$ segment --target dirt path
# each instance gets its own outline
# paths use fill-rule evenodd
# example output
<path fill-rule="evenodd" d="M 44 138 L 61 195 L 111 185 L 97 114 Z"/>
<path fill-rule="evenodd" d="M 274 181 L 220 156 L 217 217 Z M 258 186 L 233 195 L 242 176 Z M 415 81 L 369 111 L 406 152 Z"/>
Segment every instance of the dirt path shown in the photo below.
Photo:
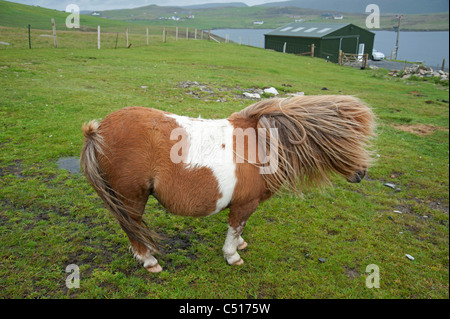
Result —
<path fill-rule="evenodd" d="M 383 68 L 391 70 L 403 70 L 404 66 L 404 62 L 400 62 L 388 61 L 384 60 L 378 61 L 369 60 L 368 65 L 369 66 L 376 66 L 380 68 Z M 411 66 L 414 64 L 407 63 L 406 66 L 407 67 Z"/>

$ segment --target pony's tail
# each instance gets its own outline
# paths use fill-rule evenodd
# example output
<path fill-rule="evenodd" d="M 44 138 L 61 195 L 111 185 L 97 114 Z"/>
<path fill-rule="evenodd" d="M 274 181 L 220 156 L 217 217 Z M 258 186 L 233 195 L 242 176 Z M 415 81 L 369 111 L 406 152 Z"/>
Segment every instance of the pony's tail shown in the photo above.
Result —
<path fill-rule="evenodd" d="M 140 223 L 129 216 L 137 214 L 124 205 L 123 201 L 119 199 L 120 195 L 116 193 L 102 175 L 98 160 L 98 154 L 104 155 L 102 147 L 104 147 L 103 137 L 98 133 L 99 123 L 94 120 L 82 126 L 85 139 L 85 144 L 81 153 L 80 164 L 84 174 L 104 203 L 106 207 L 115 217 L 118 221 L 121 227 L 131 240 L 144 245 L 154 252 L 160 252 L 159 246 L 156 239 L 160 239 L 160 236 L 150 230 L 143 221 Z"/>

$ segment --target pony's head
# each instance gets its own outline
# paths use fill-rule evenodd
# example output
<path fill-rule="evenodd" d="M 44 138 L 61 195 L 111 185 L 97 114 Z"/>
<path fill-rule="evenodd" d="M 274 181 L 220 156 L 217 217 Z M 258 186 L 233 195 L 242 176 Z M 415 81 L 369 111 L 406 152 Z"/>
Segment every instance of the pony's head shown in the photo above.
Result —
<path fill-rule="evenodd" d="M 349 182 L 358 183 L 364 178 L 372 161 L 371 153 L 368 149 L 368 142 L 374 134 L 375 118 L 371 109 L 358 99 L 350 96 L 334 95 L 336 96 L 305 96 L 286 99 L 270 99 L 256 103 L 233 115 L 257 119 L 257 128 L 263 128 L 267 131 L 276 127 L 278 134 L 278 169 L 272 174 L 264 175 L 268 188 L 276 192 L 282 185 L 296 192 L 304 186 L 319 186 L 328 182 L 331 174 L 336 173 L 346 178 Z M 266 148 L 270 148 L 269 142 Z"/>
<path fill-rule="evenodd" d="M 350 176 L 346 176 L 347 181 L 351 183 L 358 183 L 362 181 L 366 175 L 368 170 L 368 168 L 361 168 L 363 169 L 358 169 L 354 174 Z"/>

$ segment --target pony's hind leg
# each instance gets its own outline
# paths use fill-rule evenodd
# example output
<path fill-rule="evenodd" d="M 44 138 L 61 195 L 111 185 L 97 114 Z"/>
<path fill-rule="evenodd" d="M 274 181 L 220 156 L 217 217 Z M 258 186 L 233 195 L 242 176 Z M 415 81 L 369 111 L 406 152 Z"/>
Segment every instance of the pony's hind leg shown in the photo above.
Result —
<path fill-rule="evenodd" d="M 135 258 L 139 261 L 143 263 L 144 268 L 148 271 L 152 273 L 157 273 L 163 270 L 159 264 L 157 259 L 153 255 L 155 252 L 155 248 L 150 246 L 149 245 L 134 239 L 128 234 L 128 235 L 132 250 Z M 130 217 L 137 223 L 143 227 L 145 227 L 142 218 L 143 212 L 144 214 L 146 199 L 145 201 L 141 201 L 135 202 L 132 208 L 135 214 L 130 214 Z"/>
<path fill-rule="evenodd" d="M 162 271 L 162 267 L 159 265 L 158 260 L 151 254 L 154 253 L 152 249 L 130 238 L 129 238 L 134 256 L 137 260 L 143 263 L 144 268 L 148 271 L 152 273 L 157 273 L 161 271 Z"/>
<path fill-rule="evenodd" d="M 128 186 L 121 185 L 121 187 L 117 187 L 119 193 L 124 194 L 121 196 L 121 201 L 129 217 L 127 222 L 121 225 L 128 237 L 130 242 L 132 251 L 135 259 L 141 262 L 148 272 L 155 273 L 162 271 L 162 267 L 158 264 L 158 260 L 153 255 L 156 250 L 156 244 L 155 239 L 159 237 L 149 230 L 143 221 L 143 215 L 145 210 L 145 206 L 149 196 L 149 192 L 146 188 L 135 185 L 128 184 Z"/>

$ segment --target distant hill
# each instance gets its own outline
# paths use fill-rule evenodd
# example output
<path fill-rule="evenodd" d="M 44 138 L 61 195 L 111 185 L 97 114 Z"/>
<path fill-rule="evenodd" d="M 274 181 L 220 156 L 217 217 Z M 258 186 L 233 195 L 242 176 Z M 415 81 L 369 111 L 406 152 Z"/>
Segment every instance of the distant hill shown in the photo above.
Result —
<path fill-rule="evenodd" d="M 195 5 L 183 6 L 181 6 L 182 8 L 193 9 L 212 8 L 225 7 L 248 7 L 248 5 L 244 3 L 240 2 L 231 2 L 229 3 L 211 3 Z"/>
<path fill-rule="evenodd" d="M 367 5 L 375 2 L 380 8 L 381 14 L 392 13 L 417 14 L 430 13 L 441 13 L 449 11 L 449 4 L 448 0 L 376 0 L 378 1 L 370 0 L 319 0 L 291 0 L 293 1 L 275 2 L 258 5 L 264 7 L 297 7 L 344 12 L 355 13 L 364 13 Z"/>
<path fill-rule="evenodd" d="M 331 3 L 336 7 L 336 0 L 324 0 L 320 2 L 331 5 L 325 9 L 318 9 L 295 6 L 283 6 L 283 4 L 301 3 L 305 5 L 315 4 L 317 0 L 299 0 L 286 2 L 274 3 L 273 6 L 227 7 L 197 8 L 169 7 L 153 5 L 130 9 L 101 11 L 101 16 L 106 18 L 120 20 L 132 23 L 171 26 L 179 26 L 202 29 L 227 28 L 276 28 L 297 20 L 313 22 L 321 22 L 352 23 L 364 28 L 367 16 L 364 5 L 358 13 L 348 13 L 343 10 L 354 1 L 361 3 L 374 0 L 342 0 L 342 8 L 332 10 Z M 420 14 L 408 14 L 403 21 L 402 26 L 403 30 L 448 30 L 448 12 L 446 13 Z M 381 11 L 380 27 L 385 30 L 393 30 L 393 26 L 398 24 L 395 14 Z M 343 16 L 342 20 L 334 20 L 333 16 Z M 379 0 L 382 9 L 384 9 L 383 0 Z M 263 24 L 255 24 L 255 21 L 263 21 Z M 405 0 L 399 0 L 396 2 L 402 2 Z M 432 2 L 438 0 L 428 0 Z M 419 0 L 410 0 L 414 2 Z"/>

